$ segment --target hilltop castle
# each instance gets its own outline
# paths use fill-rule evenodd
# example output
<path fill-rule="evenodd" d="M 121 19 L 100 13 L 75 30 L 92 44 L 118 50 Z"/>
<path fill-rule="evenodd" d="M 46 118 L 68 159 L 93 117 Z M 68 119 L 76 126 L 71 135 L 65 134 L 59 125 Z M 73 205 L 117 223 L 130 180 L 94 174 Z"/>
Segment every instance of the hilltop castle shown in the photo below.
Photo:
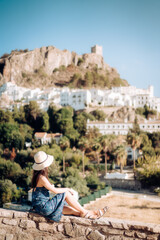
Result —
<path fill-rule="evenodd" d="M 99 55 L 103 56 L 102 46 L 96 45 L 92 47 L 91 48 L 91 53 L 97 53 L 95 54 Z"/>

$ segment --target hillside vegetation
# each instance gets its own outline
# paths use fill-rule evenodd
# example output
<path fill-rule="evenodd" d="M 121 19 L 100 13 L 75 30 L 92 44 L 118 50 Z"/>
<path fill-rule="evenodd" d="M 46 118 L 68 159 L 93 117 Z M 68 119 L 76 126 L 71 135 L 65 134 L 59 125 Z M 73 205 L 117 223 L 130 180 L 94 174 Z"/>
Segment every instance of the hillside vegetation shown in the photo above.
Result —
<path fill-rule="evenodd" d="M 47 75 L 43 69 L 43 68 L 37 70 L 32 74 L 22 73 L 22 79 L 18 81 L 18 85 L 23 84 L 23 86 L 28 87 L 30 86 L 35 87 L 49 87 L 53 86 L 62 87 L 66 86 L 70 88 L 89 88 L 93 87 L 98 88 L 108 88 L 122 86 L 128 86 L 128 82 L 120 78 L 118 74 L 112 73 L 112 74 L 106 71 L 99 69 L 94 68 L 88 71 L 87 69 L 83 69 L 79 67 L 75 66 L 69 66 L 67 67 L 63 66 L 58 69 L 55 70 L 51 76 Z"/>

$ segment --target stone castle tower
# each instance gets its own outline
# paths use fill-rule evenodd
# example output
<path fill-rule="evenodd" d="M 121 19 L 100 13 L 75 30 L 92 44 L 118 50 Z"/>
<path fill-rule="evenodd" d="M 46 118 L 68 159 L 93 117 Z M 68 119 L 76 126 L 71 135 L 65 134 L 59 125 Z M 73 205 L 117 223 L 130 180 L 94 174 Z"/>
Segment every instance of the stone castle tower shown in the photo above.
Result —
<path fill-rule="evenodd" d="M 96 45 L 92 47 L 91 48 L 91 53 L 95 53 L 99 55 L 103 56 L 102 47 L 103 46 Z"/>

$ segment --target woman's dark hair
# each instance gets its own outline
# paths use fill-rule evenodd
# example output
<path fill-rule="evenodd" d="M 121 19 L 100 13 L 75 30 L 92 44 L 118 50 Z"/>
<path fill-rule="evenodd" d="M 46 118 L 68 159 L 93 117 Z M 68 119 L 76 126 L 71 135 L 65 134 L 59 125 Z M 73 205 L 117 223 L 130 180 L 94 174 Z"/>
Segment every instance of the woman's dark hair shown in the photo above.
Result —
<path fill-rule="evenodd" d="M 48 168 L 44 168 L 44 169 L 38 171 L 36 170 L 33 171 L 33 175 L 31 185 L 32 188 L 35 188 L 37 185 L 38 181 L 40 177 L 40 175 L 42 175 L 46 177 L 48 180 Z"/>

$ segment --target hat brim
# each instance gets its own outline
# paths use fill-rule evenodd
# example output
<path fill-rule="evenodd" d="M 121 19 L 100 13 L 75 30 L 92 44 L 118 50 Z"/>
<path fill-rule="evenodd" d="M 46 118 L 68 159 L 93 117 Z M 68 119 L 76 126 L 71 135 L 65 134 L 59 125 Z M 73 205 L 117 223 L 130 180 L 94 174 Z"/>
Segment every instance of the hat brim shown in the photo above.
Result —
<path fill-rule="evenodd" d="M 44 163 L 40 164 L 34 163 L 32 167 L 33 169 L 38 171 L 50 166 L 53 162 L 54 158 L 52 155 L 47 155 L 48 157 L 46 161 Z"/>

